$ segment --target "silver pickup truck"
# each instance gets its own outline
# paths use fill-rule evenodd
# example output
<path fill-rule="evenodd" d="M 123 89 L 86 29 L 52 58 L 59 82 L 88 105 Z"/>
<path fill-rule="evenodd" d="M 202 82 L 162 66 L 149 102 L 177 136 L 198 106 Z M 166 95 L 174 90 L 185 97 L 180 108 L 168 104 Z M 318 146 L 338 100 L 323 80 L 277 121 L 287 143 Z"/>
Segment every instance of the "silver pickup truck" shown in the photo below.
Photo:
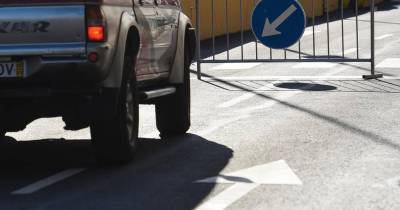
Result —
<path fill-rule="evenodd" d="M 155 104 L 157 126 L 162 136 L 185 134 L 190 126 L 190 89 L 189 66 L 194 56 L 196 36 L 189 19 L 181 11 L 179 0 L 0 0 L 0 140 L 7 132 L 23 130 L 29 123 L 38 118 L 62 116 L 68 130 L 77 130 L 90 126 L 96 157 L 100 163 L 111 164 L 125 163 L 131 160 L 137 147 L 138 129 L 139 103 Z"/>

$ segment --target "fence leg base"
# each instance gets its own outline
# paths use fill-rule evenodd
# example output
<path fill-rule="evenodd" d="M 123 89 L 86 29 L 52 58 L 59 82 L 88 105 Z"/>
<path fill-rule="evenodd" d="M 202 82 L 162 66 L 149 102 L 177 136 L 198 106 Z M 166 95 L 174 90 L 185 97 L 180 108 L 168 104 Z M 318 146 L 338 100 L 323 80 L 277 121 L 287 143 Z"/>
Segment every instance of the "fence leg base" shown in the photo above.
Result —
<path fill-rule="evenodd" d="M 383 78 L 383 74 L 375 74 L 373 75 L 363 75 L 363 79 L 367 80 L 376 79 Z"/>

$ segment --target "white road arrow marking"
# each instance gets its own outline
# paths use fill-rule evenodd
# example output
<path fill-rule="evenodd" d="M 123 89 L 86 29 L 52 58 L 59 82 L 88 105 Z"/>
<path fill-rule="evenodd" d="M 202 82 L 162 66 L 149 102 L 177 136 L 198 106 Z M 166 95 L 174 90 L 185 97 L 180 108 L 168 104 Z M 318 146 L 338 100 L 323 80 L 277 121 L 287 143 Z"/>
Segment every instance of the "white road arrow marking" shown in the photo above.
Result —
<path fill-rule="evenodd" d="M 302 185 L 302 182 L 290 168 L 284 160 L 280 160 L 272 163 L 257 166 L 242 170 L 229 174 L 212 177 L 197 181 L 195 183 L 214 183 L 235 184 L 203 204 L 195 209 L 198 210 L 223 210 L 258 186 L 263 184 L 278 185 Z"/>
<path fill-rule="evenodd" d="M 287 10 L 278 17 L 275 21 L 271 23 L 269 19 L 267 18 L 265 23 L 263 32 L 262 37 L 267 37 L 272 36 L 279 35 L 282 33 L 278 31 L 277 32 L 277 28 L 290 16 L 298 9 L 293 5 L 291 5 Z"/>

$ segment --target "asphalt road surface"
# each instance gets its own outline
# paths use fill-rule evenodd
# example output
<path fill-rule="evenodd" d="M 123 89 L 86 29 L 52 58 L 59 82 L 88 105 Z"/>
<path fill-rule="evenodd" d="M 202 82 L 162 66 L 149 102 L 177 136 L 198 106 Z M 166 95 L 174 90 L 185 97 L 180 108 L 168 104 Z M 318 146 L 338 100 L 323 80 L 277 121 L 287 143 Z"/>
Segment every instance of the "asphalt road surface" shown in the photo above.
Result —
<path fill-rule="evenodd" d="M 213 64 L 203 65 L 203 81 L 196 80 L 196 75 L 192 74 L 192 127 L 188 135 L 161 140 L 156 131 L 153 106 L 141 106 L 140 149 L 133 163 L 122 167 L 108 168 L 97 167 L 91 148 L 89 129 L 72 132 L 64 131 L 61 119 L 57 118 L 36 120 L 24 132 L 8 133 L 10 137 L 0 143 L 0 210 L 28 209 L 65 210 L 84 210 L 189 209 L 333 209 L 400 209 L 400 10 L 397 2 L 378 8 L 376 15 L 376 39 L 377 71 L 385 74 L 385 79 L 365 81 L 360 76 L 369 72 L 369 64 L 315 63 L 299 63 Z M 360 57 L 369 57 L 369 14 L 360 16 Z M 355 45 L 354 17 L 350 16 L 345 21 L 346 57 L 356 57 Z M 341 25 L 339 20 L 330 24 L 332 54 L 341 54 Z M 326 56 L 326 24 L 316 26 L 317 55 Z M 309 27 L 302 41 L 304 49 L 303 58 L 312 54 L 312 37 Z M 244 56 L 255 57 L 254 42 L 244 44 Z M 240 45 L 231 49 L 231 56 L 240 56 Z M 269 57 L 269 50 L 259 48 L 259 55 Z M 297 57 L 295 45 L 287 56 Z M 274 51 L 272 55 L 276 58 L 283 55 L 283 51 Z M 227 54 L 221 51 L 215 56 L 222 58 Z"/>

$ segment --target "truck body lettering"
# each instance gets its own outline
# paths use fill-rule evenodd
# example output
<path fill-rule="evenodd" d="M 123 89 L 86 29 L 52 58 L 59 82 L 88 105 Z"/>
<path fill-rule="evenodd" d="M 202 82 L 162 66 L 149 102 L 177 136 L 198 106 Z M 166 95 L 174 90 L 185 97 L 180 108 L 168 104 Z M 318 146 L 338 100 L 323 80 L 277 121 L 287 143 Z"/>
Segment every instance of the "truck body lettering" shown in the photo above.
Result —
<path fill-rule="evenodd" d="M 13 33 L 44 33 L 48 32 L 48 28 L 52 25 L 48 22 L 44 21 L 32 22 L 22 21 L 20 22 L 0 22 L 0 33 L 6 33 L 4 34 Z"/>

